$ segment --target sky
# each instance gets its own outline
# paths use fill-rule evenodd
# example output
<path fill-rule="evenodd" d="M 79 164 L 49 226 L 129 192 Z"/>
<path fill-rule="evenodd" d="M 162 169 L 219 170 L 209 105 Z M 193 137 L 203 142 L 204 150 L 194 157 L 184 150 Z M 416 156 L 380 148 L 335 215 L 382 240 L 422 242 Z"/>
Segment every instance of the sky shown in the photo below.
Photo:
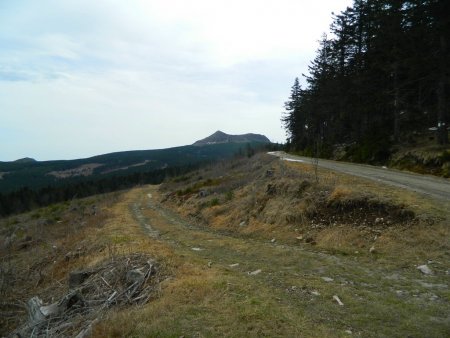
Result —
<path fill-rule="evenodd" d="M 116 151 L 165 148 L 190 144 L 219 130 L 231 134 L 255 133 L 264 134 L 273 142 L 285 142 L 286 136 L 280 120 L 295 77 L 305 74 L 318 46 L 318 40 L 327 32 L 332 20 L 332 12 L 338 13 L 351 4 L 350 0 L 124 0 L 0 0 L 0 161 L 9 161 L 25 157 L 46 160 L 83 158 Z"/>

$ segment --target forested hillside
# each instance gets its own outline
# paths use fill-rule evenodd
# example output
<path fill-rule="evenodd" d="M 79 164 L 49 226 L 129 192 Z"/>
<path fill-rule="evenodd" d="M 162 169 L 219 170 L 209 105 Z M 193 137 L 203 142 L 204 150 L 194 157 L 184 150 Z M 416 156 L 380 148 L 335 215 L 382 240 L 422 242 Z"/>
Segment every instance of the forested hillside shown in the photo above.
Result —
<path fill-rule="evenodd" d="M 292 149 L 299 150 L 311 155 L 329 156 L 333 145 L 340 144 L 350 145 L 356 161 L 384 161 L 389 155 L 389 146 L 421 136 L 440 144 L 448 144 L 449 69 L 450 1 L 442 0 L 355 0 L 353 5 L 334 17 L 329 34 L 322 37 L 315 59 L 311 62 L 306 79 L 306 86 L 302 89 L 299 79 L 295 79 L 282 119 L 288 134 L 288 144 Z"/>
<path fill-rule="evenodd" d="M 156 150 L 129 151 L 106 154 L 84 159 L 60 161 L 30 161 L 0 162 L 0 217 L 29 210 L 34 208 L 72 199 L 129 188 L 141 184 L 160 184 L 167 176 L 175 176 L 217 161 L 226 160 L 235 157 L 251 157 L 256 151 L 275 149 L 271 143 L 247 142 L 245 143 L 223 143 L 200 146 L 186 146 Z"/>

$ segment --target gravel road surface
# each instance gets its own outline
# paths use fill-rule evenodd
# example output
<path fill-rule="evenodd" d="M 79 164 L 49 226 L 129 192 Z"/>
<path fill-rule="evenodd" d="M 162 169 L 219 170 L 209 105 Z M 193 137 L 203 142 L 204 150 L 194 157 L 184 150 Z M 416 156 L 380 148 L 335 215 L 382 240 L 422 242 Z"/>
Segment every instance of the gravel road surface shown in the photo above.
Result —
<path fill-rule="evenodd" d="M 317 164 L 321 167 L 332 170 L 342 172 L 348 174 L 365 178 L 424 194 L 440 199 L 450 201 L 450 180 L 433 176 L 417 174 L 381 167 L 343 162 L 329 160 L 319 159 Z M 268 154 L 276 156 L 283 160 L 313 164 L 314 158 L 291 155 L 284 152 L 271 152 Z"/>

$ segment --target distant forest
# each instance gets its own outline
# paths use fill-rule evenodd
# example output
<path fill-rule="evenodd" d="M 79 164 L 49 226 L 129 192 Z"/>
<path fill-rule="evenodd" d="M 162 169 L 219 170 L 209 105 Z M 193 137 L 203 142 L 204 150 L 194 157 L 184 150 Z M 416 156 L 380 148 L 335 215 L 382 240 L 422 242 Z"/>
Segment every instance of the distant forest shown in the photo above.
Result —
<path fill-rule="evenodd" d="M 352 6 L 334 17 L 329 34 L 322 37 L 315 59 L 311 62 L 306 79 L 306 87 L 302 88 L 297 77 L 294 83 L 281 120 L 288 133 L 288 147 L 292 150 L 302 151 L 308 155 L 328 156 L 334 144 L 355 144 L 355 161 L 383 161 L 389 156 L 388 149 L 393 144 L 406 141 L 416 135 L 432 134 L 439 144 L 448 144 L 449 70 L 450 0 L 415 0 L 411 1 L 381 0 L 355 0 Z"/>
<path fill-rule="evenodd" d="M 13 191 L 4 193 L 0 192 L 0 217 L 26 212 L 33 209 L 69 200 L 131 188 L 135 186 L 147 184 L 159 184 L 168 179 L 190 172 L 219 161 L 228 161 L 234 158 L 251 157 L 257 152 L 273 150 L 279 150 L 283 147 L 279 144 L 263 143 L 229 143 L 203 147 L 202 157 L 195 159 L 177 153 L 181 148 L 183 152 L 192 155 L 194 147 L 171 148 L 159 151 L 176 157 L 180 160 L 173 165 L 164 168 L 104 177 L 96 175 L 89 176 L 78 181 L 62 180 L 56 184 L 50 184 L 44 187 L 23 186 Z M 103 160 L 107 159 L 124 160 L 131 156 L 134 152 L 122 152 L 124 153 L 102 155 Z M 152 157 L 151 151 L 147 156 Z M 71 162 L 79 162 L 75 160 Z"/>
<path fill-rule="evenodd" d="M 158 184 L 162 182 L 166 176 L 178 175 L 193 170 L 199 166 L 189 166 L 156 170 L 143 173 L 134 173 L 126 176 L 118 177 L 112 177 L 96 180 L 90 180 L 58 186 L 49 186 L 39 189 L 34 189 L 27 187 L 20 188 L 19 190 L 4 194 L 0 194 L 0 217 L 21 213 L 37 208 L 60 202 L 89 196 L 97 194 L 107 193 L 130 188 L 137 185 L 146 184 Z"/>

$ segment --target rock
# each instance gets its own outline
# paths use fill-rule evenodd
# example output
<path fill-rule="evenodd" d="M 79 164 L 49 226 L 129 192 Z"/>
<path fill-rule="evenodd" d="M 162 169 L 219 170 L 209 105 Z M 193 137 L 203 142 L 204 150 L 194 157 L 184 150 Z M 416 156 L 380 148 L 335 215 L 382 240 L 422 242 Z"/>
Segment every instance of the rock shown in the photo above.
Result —
<path fill-rule="evenodd" d="M 310 292 L 311 294 L 316 296 L 320 296 L 320 293 L 316 290 L 314 290 Z"/>
<path fill-rule="evenodd" d="M 209 261 L 207 265 L 210 269 L 211 268 L 213 263 L 211 262 L 213 261 Z"/>
<path fill-rule="evenodd" d="M 432 270 L 426 265 L 421 265 L 416 268 L 421 271 L 424 274 L 428 275 L 432 274 Z"/>
<path fill-rule="evenodd" d="M 431 294 L 429 298 L 430 301 L 435 301 L 439 299 L 439 297 L 437 295 L 433 294 Z"/>
<path fill-rule="evenodd" d="M 349 330 L 345 330 L 345 333 L 350 334 L 351 336 L 352 332 L 352 331 L 348 329 Z"/>
<path fill-rule="evenodd" d="M 334 279 L 329 277 L 320 277 L 326 282 L 330 282 L 334 281 Z"/>
<path fill-rule="evenodd" d="M 239 224 L 241 227 L 246 226 L 246 221 L 243 221 Z"/>
<path fill-rule="evenodd" d="M 302 240 L 303 238 L 303 236 L 301 235 L 299 236 L 297 236 L 296 239 L 298 240 Z"/>
<path fill-rule="evenodd" d="M 340 299 L 337 295 L 334 295 L 333 298 L 338 304 L 338 305 L 342 306 L 344 305 Z"/>
<path fill-rule="evenodd" d="M 197 247 L 193 247 L 192 250 L 195 251 L 201 251 L 204 249 Z"/>
<path fill-rule="evenodd" d="M 276 239 L 274 237 L 271 241 L 271 243 L 275 243 L 276 241 Z"/>
<path fill-rule="evenodd" d="M 233 268 L 239 266 L 239 263 L 233 263 L 235 264 L 230 264 L 229 267 Z"/>
<path fill-rule="evenodd" d="M 248 272 L 249 275 L 257 275 L 261 273 L 262 271 L 263 270 L 259 269 L 257 270 L 256 270 L 252 272 Z"/>
<path fill-rule="evenodd" d="M 372 246 L 369 250 L 369 252 L 373 254 L 377 252 L 376 251 L 375 246 Z"/>

